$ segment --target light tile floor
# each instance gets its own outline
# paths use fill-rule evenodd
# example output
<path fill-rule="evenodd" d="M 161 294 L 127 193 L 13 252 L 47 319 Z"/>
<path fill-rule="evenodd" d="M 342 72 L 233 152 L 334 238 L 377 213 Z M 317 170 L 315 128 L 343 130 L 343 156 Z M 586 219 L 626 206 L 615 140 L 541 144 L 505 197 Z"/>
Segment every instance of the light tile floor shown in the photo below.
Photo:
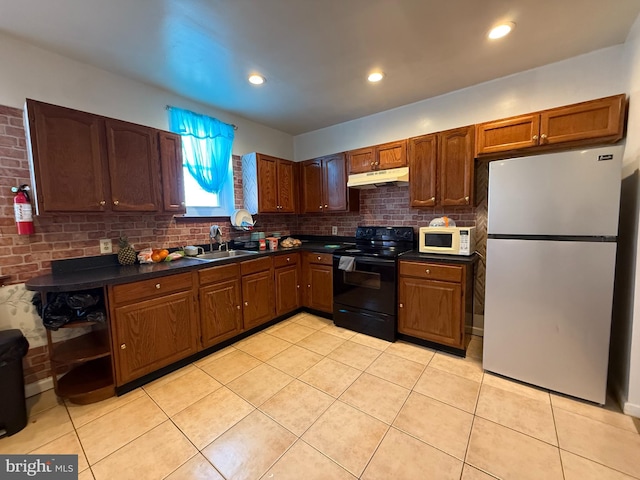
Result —
<path fill-rule="evenodd" d="M 51 390 L 29 400 L 30 422 L 22 432 L 0 441 L 0 453 L 78 453 L 81 479 L 228 479 L 460 479 L 464 480 L 515 479 L 560 479 L 573 480 L 640 479 L 640 420 L 621 414 L 612 401 L 602 408 L 482 372 L 482 338 L 472 336 L 466 360 L 404 342 L 391 343 L 335 327 L 330 321 L 308 314 L 299 314 L 130 393 L 88 406 L 60 403 Z"/>

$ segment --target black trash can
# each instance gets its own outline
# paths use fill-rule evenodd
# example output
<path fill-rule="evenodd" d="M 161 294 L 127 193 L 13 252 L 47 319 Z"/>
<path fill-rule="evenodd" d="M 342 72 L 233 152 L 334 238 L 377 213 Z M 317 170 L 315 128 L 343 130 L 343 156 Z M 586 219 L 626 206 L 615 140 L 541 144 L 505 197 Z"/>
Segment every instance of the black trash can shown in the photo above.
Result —
<path fill-rule="evenodd" d="M 0 438 L 12 435 L 23 429 L 27 423 L 27 416 L 22 359 L 26 354 L 30 345 L 19 329 L 0 331 L 0 393 Z"/>

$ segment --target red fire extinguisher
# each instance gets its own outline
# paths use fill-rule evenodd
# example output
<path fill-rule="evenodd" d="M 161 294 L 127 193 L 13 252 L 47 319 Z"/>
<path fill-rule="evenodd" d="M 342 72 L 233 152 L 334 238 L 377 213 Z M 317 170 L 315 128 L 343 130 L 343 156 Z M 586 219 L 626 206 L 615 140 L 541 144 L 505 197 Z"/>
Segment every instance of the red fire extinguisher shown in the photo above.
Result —
<path fill-rule="evenodd" d="M 28 185 L 24 184 L 17 187 L 12 187 L 12 192 L 16 194 L 14 198 L 14 211 L 18 235 L 29 235 L 34 233 L 34 229 L 32 209 L 28 193 L 30 189 Z"/>

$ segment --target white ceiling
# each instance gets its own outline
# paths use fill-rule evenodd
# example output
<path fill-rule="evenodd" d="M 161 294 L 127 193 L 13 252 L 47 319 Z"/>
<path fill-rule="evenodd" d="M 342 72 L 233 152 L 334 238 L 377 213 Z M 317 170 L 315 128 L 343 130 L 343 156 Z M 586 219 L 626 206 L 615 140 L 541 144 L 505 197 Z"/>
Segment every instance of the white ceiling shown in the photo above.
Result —
<path fill-rule="evenodd" d="M 54 0 L 0 0 L 0 30 L 64 55 L 150 84 L 295 135 L 333 125 L 623 42 L 640 11 L 640 0 Z M 518 24 L 512 35 L 500 41 L 486 40 L 487 30 L 498 21 L 511 20 Z M 376 67 L 386 72 L 386 78 L 375 86 L 365 81 L 367 73 Z M 267 83 L 260 87 L 250 86 L 245 79 L 253 70 L 267 76 Z"/>

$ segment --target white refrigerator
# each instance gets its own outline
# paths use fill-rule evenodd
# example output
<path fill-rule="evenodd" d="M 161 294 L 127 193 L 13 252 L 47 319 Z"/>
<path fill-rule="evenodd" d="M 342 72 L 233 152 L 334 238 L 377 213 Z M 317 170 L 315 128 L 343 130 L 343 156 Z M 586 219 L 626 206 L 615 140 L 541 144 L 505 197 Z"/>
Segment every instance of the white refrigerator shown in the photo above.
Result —
<path fill-rule="evenodd" d="M 541 387 L 601 404 L 605 403 L 620 195 L 623 146 L 612 146 L 495 161 L 489 164 L 488 229 L 486 260 L 484 353 L 483 365 L 486 370 Z"/>

